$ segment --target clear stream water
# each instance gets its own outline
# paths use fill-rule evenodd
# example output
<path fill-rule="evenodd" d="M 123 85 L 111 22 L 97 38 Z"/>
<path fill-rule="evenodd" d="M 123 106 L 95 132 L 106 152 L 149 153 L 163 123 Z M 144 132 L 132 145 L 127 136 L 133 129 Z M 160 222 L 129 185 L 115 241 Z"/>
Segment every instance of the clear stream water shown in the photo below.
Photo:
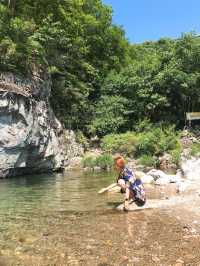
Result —
<path fill-rule="evenodd" d="M 51 265 L 86 265 L 90 266 L 129 265 L 177 265 L 200 265 L 200 239 L 198 231 L 192 231 L 190 227 L 183 222 L 181 216 L 182 210 L 178 209 L 152 210 L 145 210 L 129 213 L 118 212 L 115 208 L 122 200 L 122 194 L 110 194 L 98 195 L 97 191 L 113 182 L 115 178 L 114 173 L 85 173 L 70 171 L 63 174 L 46 174 L 0 180 L 0 265 L 36 265 L 40 266 Z M 161 197 L 163 192 L 158 189 L 147 188 L 148 197 Z"/>

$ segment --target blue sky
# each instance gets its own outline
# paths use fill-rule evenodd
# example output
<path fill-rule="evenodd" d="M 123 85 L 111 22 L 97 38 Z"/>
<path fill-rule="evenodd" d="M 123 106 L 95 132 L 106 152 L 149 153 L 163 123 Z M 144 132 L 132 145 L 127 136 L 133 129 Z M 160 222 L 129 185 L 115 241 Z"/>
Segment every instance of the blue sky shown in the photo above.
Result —
<path fill-rule="evenodd" d="M 144 41 L 153 40 L 157 40 L 162 37 L 168 37 L 175 38 L 180 37 L 182 33 L 194 31 L 198 33 L 200 32 L 200 0 L 103 0 L 103 3 L 110 5 L 113 9 L 113 23 L 123 26 L 126 33 L 126 37 L 133 43 L 139 43 Z"/>

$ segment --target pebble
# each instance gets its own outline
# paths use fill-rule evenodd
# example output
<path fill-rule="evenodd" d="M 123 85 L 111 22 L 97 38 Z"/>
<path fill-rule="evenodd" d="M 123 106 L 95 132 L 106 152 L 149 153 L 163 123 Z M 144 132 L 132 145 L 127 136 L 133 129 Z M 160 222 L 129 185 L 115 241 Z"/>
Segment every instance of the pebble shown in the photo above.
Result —
<path fill-rule="evenodd" d="M 159 262 L 161 260 L 156 256 L 152 256 L 152 261 L 155 262 Z"/>
<path fill-rule="evenodd" d="M 132 257 L 131 260 L 131 262 L 136 263 L 137 263 L 141 260 L 137 257 Z"/>
<path fill-rule="evenodd" d="M 179 258 L 179 259 L 176 260 L 176 263 L 183 264 L 184 264 L 184 261 L 183 260 Z"/>

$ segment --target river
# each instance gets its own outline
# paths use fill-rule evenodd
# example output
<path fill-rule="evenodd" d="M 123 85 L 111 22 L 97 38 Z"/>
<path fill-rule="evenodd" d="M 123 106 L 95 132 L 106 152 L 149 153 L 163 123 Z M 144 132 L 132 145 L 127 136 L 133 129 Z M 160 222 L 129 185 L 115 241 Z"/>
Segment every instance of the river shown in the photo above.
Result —
<path fill-rule="evenodd" d="M 35 175 L 10 179 L 0 180 L 0 265 L 20 265 L 24 266 L 35 265 L 39 266 L 54 265 L 81 265 L 86 266 L 136 265 L 140 266 L 159 265 L 189 265 L 200 265 L 200 242 L 198 220 L 188 219 L 188 214 L 183 215 L 183 208 L 179 208 L 156 210 L 143 210 L 130 213 L 119 212 L 115 208 L 122 200 L 122 194 L 110 194 L 98 195 L 97 191 L 113 182 L 115 178 L 113 173 L 81 173 L 77 171 L 69 171 L 62 174 L 49 174 Z M 161 197 L 164 192 L 159 189 L 147 188 L 148 197 Z M 191 221 L 195 222 L 191 227 Z"/>

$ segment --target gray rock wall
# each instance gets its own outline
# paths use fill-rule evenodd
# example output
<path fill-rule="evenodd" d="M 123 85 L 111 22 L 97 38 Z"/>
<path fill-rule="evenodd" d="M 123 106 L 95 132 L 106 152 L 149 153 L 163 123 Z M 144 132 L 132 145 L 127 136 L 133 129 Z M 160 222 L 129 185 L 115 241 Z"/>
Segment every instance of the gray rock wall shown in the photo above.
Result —
<path fill-rule="evenodd" d="M 64 165 L 63 138 L 63 130 L 61 125 L 54 115 L 50 107 L 48 99 L 50 92 L 51 83 L 49 77 L 42 77 L 40 74 L 35 76 L 29 80 L 18 77 L 9 73 L 0 74 L 0 178 L 38 172 L 53 171 L 63 169 Z"/>

